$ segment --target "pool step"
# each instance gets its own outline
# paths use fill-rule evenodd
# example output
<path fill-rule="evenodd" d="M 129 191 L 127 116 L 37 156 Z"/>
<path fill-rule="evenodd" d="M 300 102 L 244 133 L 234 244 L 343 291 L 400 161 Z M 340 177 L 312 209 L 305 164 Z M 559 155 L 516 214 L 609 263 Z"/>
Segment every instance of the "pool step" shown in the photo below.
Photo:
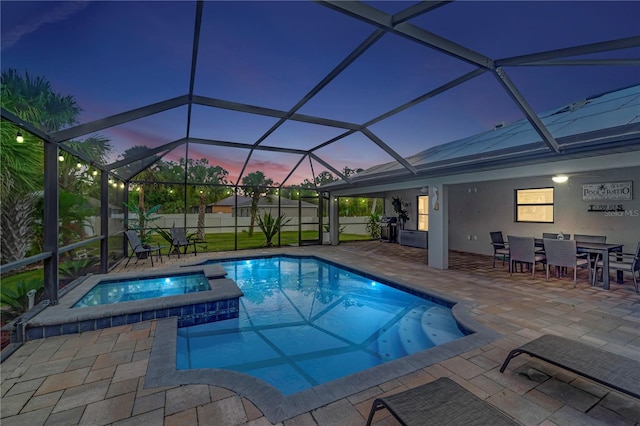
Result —
<path fill-rule="evenodd" d="M 450 309 L 440 306 L 432 306 L 425 310 L 422 316 L 421 325 L 423 332 L 431 341 L 434 346 L 436 346 L 459 338 L 461 335 L 456 323 L 451 314 Z"/>

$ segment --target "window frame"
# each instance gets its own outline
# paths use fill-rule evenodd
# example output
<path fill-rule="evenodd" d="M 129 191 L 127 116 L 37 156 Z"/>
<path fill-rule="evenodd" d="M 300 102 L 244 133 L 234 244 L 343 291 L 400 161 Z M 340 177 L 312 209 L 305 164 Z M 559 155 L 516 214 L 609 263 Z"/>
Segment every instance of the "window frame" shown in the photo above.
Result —
<path fill-rule="evenodd" d="M 514 189 L 514 222 L 517 223 L 545 223 L 543 224 L 555 223 L 555 187 L 551 186 L 549 187 L 540 187 L 522 188 L 518 188 Z M 550 221 L 535 220 L 521 220 L 518 215 L 519 207 L 523 207 L 525 206 L 551 206 L 551 215 L 552 217 Z M 552 190 L 552 199 L 551 203 L 518 203 L 518 197 L 519 191 L 528 191 L 531 190 Z"/>

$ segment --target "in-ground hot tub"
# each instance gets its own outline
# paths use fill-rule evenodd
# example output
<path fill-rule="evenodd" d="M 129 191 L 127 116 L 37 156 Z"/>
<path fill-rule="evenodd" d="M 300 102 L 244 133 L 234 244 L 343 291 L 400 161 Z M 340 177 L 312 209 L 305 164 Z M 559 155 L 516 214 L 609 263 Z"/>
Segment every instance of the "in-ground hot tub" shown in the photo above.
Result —
<path fill-rule="evenodd" d="M 78 308 L 148 299 L 206 291 L 211 289 L 208 279 L 202 270 L 188 273 L 170 274 L 154 277 L 147 276 L 123 279 L 112 279 L 100 282 L 75 303 L 71 308 Z"/>
<path fill-rule="evenodd" d="M 50 306 L 20 326 L 25 327 L 22 334 L 28 340 L 95 330 L 160 318 L 176 316 L 181 327 L 234 318 L 239 314 L 239 299 L 243 294 L 234 281 L 226 278 L 226 271 L 219 265 L 197 265 L 185 267 L 174 267 L 151 271 L 96 275 L 91 276 L 75 287 L 62 297 L 58 305 Z M 141 299 L 137 298 L 140 282 L 147 280 L 157 283 L 175 279 L 182 276 L 198 276 L 206 280 L 206 285 L 202 281 L 196 286 L 201 288 L 196 292 L 187 291 L 191 286 L 183 286 L 182 294 L 165 294 L 160 290 L 148 290 L 147 295 L 154 292 L 157 297 Z M 105 291 L 105 300 L 109 300 L 108 293 L 118 287 L 130 287 L 135 291 L 127 292 L 116 291 L 118 297 L 117 303 L 94 304 L 96 292 Z"/>

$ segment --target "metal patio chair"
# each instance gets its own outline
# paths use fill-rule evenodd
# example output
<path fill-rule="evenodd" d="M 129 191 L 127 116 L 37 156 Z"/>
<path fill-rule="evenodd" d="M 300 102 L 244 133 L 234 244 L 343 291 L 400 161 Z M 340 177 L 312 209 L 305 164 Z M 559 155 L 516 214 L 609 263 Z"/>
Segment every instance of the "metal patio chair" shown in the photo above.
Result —
<path fill-rule="evenodd" d="M 509 252 L 508 243 L 504 241 L 502 231 L 496 231 L 494 232 L 490 232 L 491 244 L 494 250 L 493 261 L 493 268 L 495 268 L 495 262 L 496 258 L 501 259 L 504 267 L 505 261 L 509 259 Z"/>
<path fill-rule="evenodd" d="M 188 246 L 193 246 L 193 252 L 197 257 L 197 250 L 196 243 L 197 241 L 187 236 L 185 228 L 180 228 L 172 227 L 170 230 L 172 241 L 169 250 L 169 258 L 174 248 L 175 248 L 180 259 L 180 248 L 184 246 L 184 254 L 186 254 Z"/>
<path fill-rule="evenodd" d="M 141 241 L 137 233 L 133 230 L 127 230 L 125 234 L 131 248 L 132 249 L 126 264 L 125 263 L 125 268 L 127 267 L 131 259 L 135 254 L 136 258 L 136 265 L 140 259 L 150 258 L 152 266 L 154 265 L 153 260 L 153 254 L 155 253 L 162 263 L 161 251 L 162 247 L 156 242 L 157 246 L 152 247 L 148 245 L 145 246 Z"/>

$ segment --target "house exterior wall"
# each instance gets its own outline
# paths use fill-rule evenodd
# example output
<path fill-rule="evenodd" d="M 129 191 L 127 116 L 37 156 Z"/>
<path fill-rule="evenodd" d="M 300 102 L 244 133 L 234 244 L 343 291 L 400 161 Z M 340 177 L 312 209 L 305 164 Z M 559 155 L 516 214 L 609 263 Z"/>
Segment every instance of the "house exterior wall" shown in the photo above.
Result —
<path fill-rule="evenodd" d="M 484 254 L 492 254 L 489 231 L 502 231 L 505 238 L 509 235 L 541 237 L 543 232 L 556 232 L 570 233 L 573 240 L 573 234 L 607 235 L 607 242 L 624 244 L 624 252 L 634 251 L 640 239 L 640 167 L 630 167 L 614 170 L 604 170 L 572 176 L 567 183 L 555 183 L 548 177 L 530 177 L 451 185 L 449 189 L 449 249 Z M 537 188 L 554 187 L 554 223 L 515 223 L 514 206 L 514 193 L 516 189 Z M 582 184 L 594 183 L 621 182 L 632 181 L 633 199 L 622 201 L 584 201 L 582 197 Z M 589 212 L 589 205 L 622 204 L 624 212 Z"/>

